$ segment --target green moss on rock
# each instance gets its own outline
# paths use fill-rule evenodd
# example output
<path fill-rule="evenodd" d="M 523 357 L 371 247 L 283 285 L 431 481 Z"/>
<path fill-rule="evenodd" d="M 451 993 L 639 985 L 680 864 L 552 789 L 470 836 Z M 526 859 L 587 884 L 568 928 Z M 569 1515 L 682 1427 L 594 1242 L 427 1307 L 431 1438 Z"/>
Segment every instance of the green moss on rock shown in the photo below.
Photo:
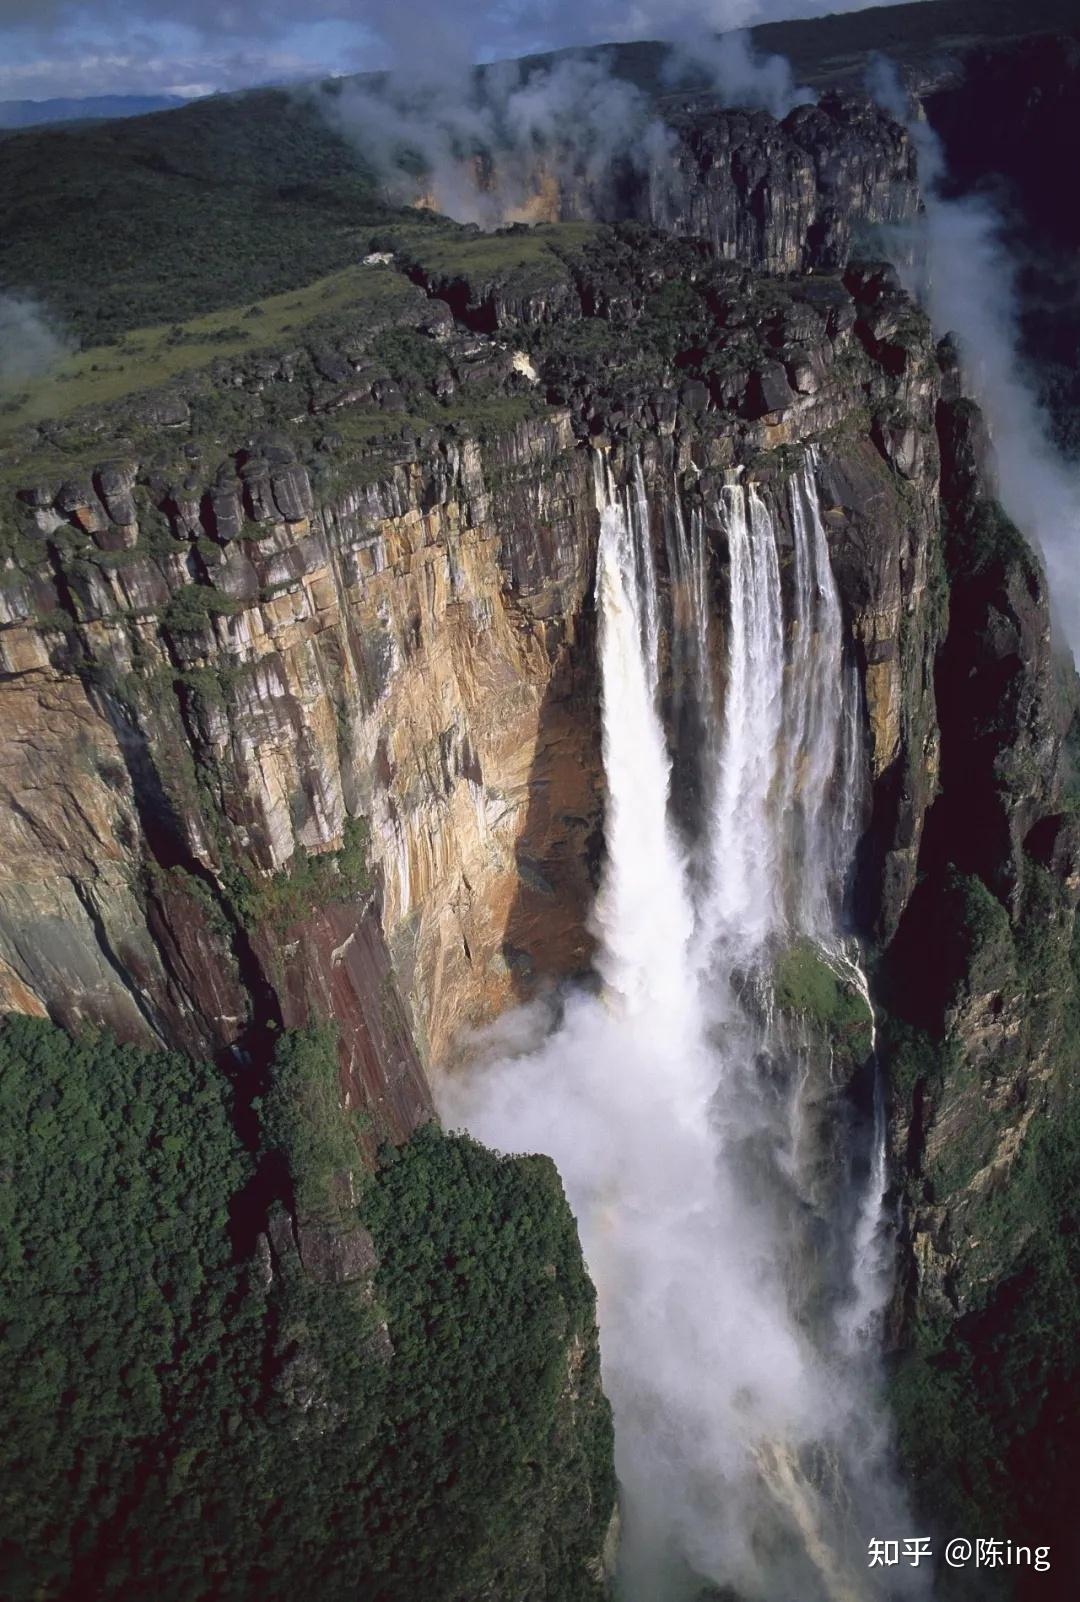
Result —
<path fill-rule="evenodd" d="M 852 982 L 834 967 L 814 942 L 804 937 L 779 953 L 773 971 L 774 998 L 777 1006 L 782 1010 L 808 1020 L 823 1032 L 853 1062 L 863 1061 L 869 1054 L 872 1046 L 872 1024 L 866 1001 Z"/>

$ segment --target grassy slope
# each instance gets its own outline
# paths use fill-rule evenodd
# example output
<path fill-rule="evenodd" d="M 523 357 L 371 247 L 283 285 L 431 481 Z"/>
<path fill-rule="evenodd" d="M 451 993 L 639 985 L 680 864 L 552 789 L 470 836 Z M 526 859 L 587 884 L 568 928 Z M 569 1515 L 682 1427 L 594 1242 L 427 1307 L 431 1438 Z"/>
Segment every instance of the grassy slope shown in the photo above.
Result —
<path fill-rule="evenodd" d="M 360 317 L 377 305 L 384 310 L 415 297 L 415 288 L 398 273 L 356 264 L 307 285 L 245 306 L 232 307 L 183 321 L 132 330 L 119 336 L 115 344 L 90 348 L 63 361 L 45 380 L 22 386 L 2 409 L 5 415 L 0 431 L 45 418 L 62 418 L 81 406 L 106 404 L 201 367 L 218 358 L 245 355 L 282 348 L 316 318 L 354 314 Z"/>
<path fill-rule="evenodd" d="M 507 427 L 537 407 L 534 394 L 506 395 L 498 385 L 470 383 L 440 402 L 425 386 L 448 362 L 439 342 L 413 332 L 426 307 L 425 293 L 398 267 L 357 263 L 296 290 L 179 321 L 135 329 L 69 357 L 46 376 L 0 388 L 0 488 L 66 473 L 87 472 L 106 450 L 104 439 L 119 432 L 139 453 L 150 449 L 159 429 L 151 423 L 150 436 L 125 406 L 151 391 L 175 386 L 190 398 L 199 394 L 208 413 L 192 431 L 236 442 L 257 419 L 263 427 L 290 425 L 299 443 L 311 443 L 330 423 L 346 447 L 368 448 L 383 440 L 399 441 L 403 426 L 453 425 L 483 432 Z M 408 215 L 392 230 L 394 242 L 423 270 L 464 280 L 481 288 L 495 283 L 521 288 L 566 277 L 564 259 L 576 254 L 596 232 L 589 224 L 556 225 L 502 236 L 476 235 L 446 220 Z M 343 344 L 368 350 L 369 360 L 407 391 L 408 405 L 403 413 L 355 403 L 333 413 L 332 419 L 295 417 L 297 404 L 305 406 L 311 379 L 311 352 Z M 305 388 L 264 384 L 258 401 L 234 380 L 258 358 L 292 353 L 306 377 Z M 418 358 L 426 365 L 423 372 L 413 370 Z"/>
<path fill-rule="evenodd" d="M 411 213 L 405 222 L 388 230 L 387 241 L 432 278 L 467 278 L 478 283 L 486 279 L 502 279 L 536 267 L 545 281 L 562 276 L 560 264 L 568 251 L 577 250 L 596 235 L 596 224 L 571 222 L 496 233 L 476 233 L 461 228 L 425 226 L 413 220 Z"/>

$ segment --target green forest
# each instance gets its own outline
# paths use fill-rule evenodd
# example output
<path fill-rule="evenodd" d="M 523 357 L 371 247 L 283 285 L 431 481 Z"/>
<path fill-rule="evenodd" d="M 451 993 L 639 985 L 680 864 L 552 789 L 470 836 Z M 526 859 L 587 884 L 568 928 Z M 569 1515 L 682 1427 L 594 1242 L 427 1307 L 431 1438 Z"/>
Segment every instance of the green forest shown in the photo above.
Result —
<path fill-rule="evenodd" d="M 355 261 L 366 230 L 389 214 L 375 193 L 372 176 L 314 105 L 277 89 L 242 97 L 217 97 L 126 122 L 59 126 L 0 137 L 0 189 L 5 197 L 5 223 L 0 243 L 0 287 L 41 296 L 52 319 L 84 347 L 106 344 L 130 328 L 176 321 L 297 288 Z"/>
<path fill-rule="evenodd" d="M 215 1065 L 122 1045 L 101 1032 L 73 1038 L 45 1021 L 10 1015 L 0 1026 L 0 1273 L 8 1290 L 0 1325 L 5 1371 L 19 1379 L 2 1397 L 4 1570 L 11 1602 L 112 1598 L 357 1597 L 387 1602 L 475 1596 L 479 1578 L 523 1561 L 513 1544 L 528 1508 L 537 1543 L 535 1563 L 551 1602 L 582 1602 L 594 1592 L 581 1566 L 610 1516 L 610 1419 L 594 1373 L 580 1373 L 574 1396 L 567 1389 L 567 1349 L 592 1350 L 593 1297 L 555 1169 L 545 1158 L 507 1159 L 429 1127 L 361 1181 L 357 1205 L 344 1199 L 342 1165 L 358 1161 L 336 1104 L 336 1056 L 330 1031 L 282 1035 L 270 1071 L 258 1151 L 244 1150 L 232 1125 L 230 1081 Z M 306 1227 L 371 1238 L 378 1271 L 344 1284 L 307 1271 L 292 1243 L 303 1239 Z M 265 1196 L 274 1249 L 241 1250 Z M 581 1408 L 574 1433 L 558 1426 L 571 1408 Z"/>

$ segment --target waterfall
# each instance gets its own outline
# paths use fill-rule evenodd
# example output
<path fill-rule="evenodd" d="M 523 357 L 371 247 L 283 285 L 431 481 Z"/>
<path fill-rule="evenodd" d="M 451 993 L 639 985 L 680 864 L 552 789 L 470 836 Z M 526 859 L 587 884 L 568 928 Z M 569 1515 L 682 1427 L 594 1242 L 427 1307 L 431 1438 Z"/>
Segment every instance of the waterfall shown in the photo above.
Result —
<path fill-rule="evenodd" d="M 833 821 L 838 811 L 831 792 L 843 719 L 842 633 L 839 597 L 832 571 L 812 473 L 813 458 L 808 456 L 791 486 L 790 503 L 794 535 L 795 657 L 789 677 L 785 711 L 788 730 L 784 819 L 790 821 L 789 864 L 799 874 L 792 888 L 798 930 L 821 940 L 830 938 L 833 930 L 836 889 L 841 870 Z"/>
<path fill-rule="evenodd" d="M 728 675 L 710 831 L 710 879 L 703 929 L 706 958 L 719 934 L 752 950 L 773 925 L 777 912 L 779 862 L 776 830 L 771 826 L 783 711 L 783 633 L 778 552 L 770 519 L 755 490 L 725 490 L 723 513 L 729 540 L 730 588 Z"/>
<path fill-rule="evenodd" d="M 865 975 L 855 956 L 840 950 L 833 958 L 860 994 L 867 1009 L 871 1027 L 871 1054 L 873 1069 L 871 1154 L 867 1179 L 859 1200 L 851 1253 L 851 1293 L 848 1304 L 839 1310 L 838 1325 L 842 1340 L 849 1351 L 854 1351 L 873 1337 L 877 1320 L 884 1306 L 890 1288 L 887 1259 L 882 1239 L 887 1182 L 887 1124 L 884 1089 L 877 1061 L 877 1038 L 874 1012 Z"/>
<path fill-rule="evenodd" d="M 655 708 L 658 633 L 656 583 L 642 483 L 640 497 L 603 505 L 597 571 L 601 671 L 605 692 L 603 755 L 608 791 L 606 836 L 609 860 L 631 870 L 605 874 L 591 917 L 599 942 L 598 967 L 612 996 L 649 1027 L 659 1015 L 680 1017 L 688 1011 L 686 948 L 693 928 L 684 885 L 684 868 L 668 825 L 669 765 L 664 734 Z"/>
<path fill-rule="evenodd" d="M 696 757 L 704 792 L 699 839 L 688 849 L 672 795 L 672 760 L 661 711 L 663 615 L 648 501 L 639 462 L 621 495 L 598 458 L 599 541 L 596 582 L 602 698 L 606 857 L 592 916 L 602 993 L 572 988 L 552 1010 L 534 1009 L 535 1037 L 523 1047 L 521 1021 L 491 1031 L 470 1074 L 450 1082 L 444 1114 L 502 1150 L 545 1150 L 558 1162 L 597 1288 L 604 1381 L 613 1406 L 624 1531 L 617 1593 L 628 1602 L 698 1598 L 707 1584 L 726 1586 L 744 1602 L 866 1602 L 925 1593 L 925 1572 L 867 1569 L 869 1538 L 906 1532 L 903 1502 L 889 1478 L 886 1432 L 873 1385 L 872 1331 L 883 1288 L 880 1217 L 885 1178 L 883 1104 L 860 1193 L 853 1197 L 831 1152 L 846 1127 L 829 1051 L 775 1009 L 771 974 L 777 956 L 802 941 L 870 1003 L 865 981 L 841 919 L 845 883 L 861 820 L 862 710 L 808 454 L 780 493 L 732 481 L 712 508 L 667 507 L 664 532 L 673 611 L 667 621 L 676 701 L 694 699 L 706 739 Z M 722 643 L 710 604 L 714 533 L 727 549 L 727 598 Z"/>
<path fill-rule="evenodd" d="M 677 492 L 665 500 L 666 549 L 674 596 L 678 596 L 688 611 L 673 621 L 672 636 L 674 692 L 681 706 L 691 706 L 699 716 L 711 714 L 713 710 L 706 651 L 708 638 L 705 566 L 703 555 L 703 523 L 697 509 L 691 514 L 690 533 Z"/>
<path fill-rule="evenodd" d="M 659 676 L 659 610 L 655 564 L 651 535 L 646 491 L 640 458 L 635 458 L 632 486 L 626 489 L 621 522 L 633 531 L 632 544 L 637 581 L 636 590 L 639 601 L 647 682 L 652 696 L 656 693 Z M 606 613 L 601 601 L 601 617 Z"/>

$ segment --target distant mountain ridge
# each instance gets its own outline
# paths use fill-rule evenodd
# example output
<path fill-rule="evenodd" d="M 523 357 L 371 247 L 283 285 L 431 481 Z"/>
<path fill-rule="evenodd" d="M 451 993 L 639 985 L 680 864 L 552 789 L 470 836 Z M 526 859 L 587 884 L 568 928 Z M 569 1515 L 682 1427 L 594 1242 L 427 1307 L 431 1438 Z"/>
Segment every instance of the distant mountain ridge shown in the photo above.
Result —
<path fill-rule="evenodd" d="M 91 120 L 108 120 L 138 116 L 153 112 L 175 109 L 187 103 L 185 97 L 173 95 L 109 95 L 85 97 L 63 97 L 40 100 L 27 99 L 0 101 L 0 129 L 19 129 L 60 122 Z"/>

